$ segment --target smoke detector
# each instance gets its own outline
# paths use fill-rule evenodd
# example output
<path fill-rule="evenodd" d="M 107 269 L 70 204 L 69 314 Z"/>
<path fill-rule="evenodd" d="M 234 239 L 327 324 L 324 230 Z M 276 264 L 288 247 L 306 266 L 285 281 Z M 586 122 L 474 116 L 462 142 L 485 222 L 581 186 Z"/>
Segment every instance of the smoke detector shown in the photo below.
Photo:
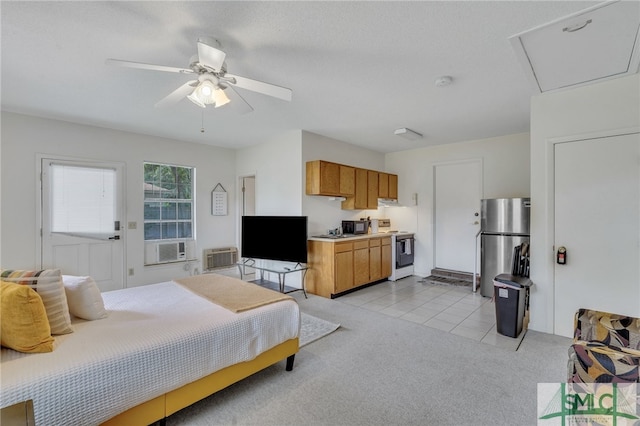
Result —
<path fill-rule="evenodd" d="M 440 76 L 442 77 L 438 77 L 435 81 L 435 86 L 440 87 L 442 87 L 450 85 L 452 82 L 452 77 L 448 76 Z"/>

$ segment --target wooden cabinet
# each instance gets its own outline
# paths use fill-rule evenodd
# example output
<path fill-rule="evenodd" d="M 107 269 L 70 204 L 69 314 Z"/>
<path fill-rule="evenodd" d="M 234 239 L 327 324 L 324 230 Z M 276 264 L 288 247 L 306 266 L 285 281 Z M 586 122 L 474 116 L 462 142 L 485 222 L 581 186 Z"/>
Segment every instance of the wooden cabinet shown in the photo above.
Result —
<path fill-rule="evenodd" d="M 370 282 L 369 269 L 370 258 L 369 255 L 369 243 L 368 239 L 365 239 L 354 242 L 354 261 L 353 265 L 354 273 L 354 281 L 353 286 L 356 287 Z"/>
<path fill-rule="evenodd" d="M 306 288 L 308 292 L 325 297 L 331 297 L 370 283 L 384 279 L 391 275 L 391 237 L 368 237 L 334 242 L 313 240 L 309 240 L 308 264 L 309 268 L 306 278 Z"/>
<path fill-rule="evenodd" d="M 398 189 L 398 179 L 397 175 L 349 166 L 322 160 L 306 162 L 306 195 L 340 196 L 346 198 L 342 203 L 342 209 L 352 210 L 378 209 L 378 198 L 397 199 Z"/>
<path fill-rule="evenodd" d="M 388 174 L 388 198 L 397 200 L 398 196 L 398 176 L 394 174 Z"/>
<path fill-rule="evenodd" d="M 340 165 L 340 194 L 343 196 L 354 194 L 355 190 L 355 168 L 350 166 Z"/>
<path fill-rule="evenodd" d="M 379 172 L 378 176 L 379 188 L 378 194 L 379 198 L 389 198 L 389 173 Z"/>
<path fill-rule="evenodd" d="M 374 281 L 386 278 L 390 276 L 392 267 L 391 260 L 392 262 L 391 253 L 391 237 L 383 237 L 381 238 L 372 238 L 369 245 L 370 261 L 370 280 Z"/>
<path fill-rule="evenodd" d="M 369 240 L 369 278 L 372 282 L 383 278 L 382 273 L 381 264 L 382 266 L 381 257 L 381 238 L 373 238 Z"/>
<path fill-rule="evenodd" d="M 378 175 L 379 188 L 378 189 L 378 197 L 388 199 L 397 199 L 398 195 L 398 179 L 397 175 L 383 172 L 379 172 Z"/>
<path fill-rule="evenodd" d="M 334 275 L 335 283 L 335 291 L 338 293 L 346 291 L 353 287 L 354 278 L 353 267 L 354 262 L 353 243 L 334 243 L 334 253 L 335 271 Z"/>
<path fill-rule="evenodd" d="M 368 195 L 367 182 L 368 178 L 366 169 L 355 168 L 354 173 L 354 194 L 346 198 L 346 200 L 342 202 L 342 209 L 352 210 L 357 209 L 367 209 Z"/>
<path fill-rule="evenodd" d="M 391 276 L 392 272 L 392 256 L 391 237 L 386 237 L 381 239 L 381 274 L 383 278 Z"/>
<path fill-rule="evenodd" d="M 306 163 L 306 195 L 313 195 L 338 196 L 350 196 L 354 194 L 355 186 L 355 168 L 348 166 L 320 160 L 312 161 Z"/>
<path fill-rule="evenodd" d="M 378 194 L 379 190 L 378 171 L 367 170 L 368 177 L 367 186 L 367 209 L 378 209 Z"/>
<path fill-rule="evenodd" d="M 378 209 L 379 187 L 379 172 L 365 169 L 355 168 L 355 188 L 354 195 L 349 197 L 344 201 L 342 203 L 342 209 L 353 210 Z"/>

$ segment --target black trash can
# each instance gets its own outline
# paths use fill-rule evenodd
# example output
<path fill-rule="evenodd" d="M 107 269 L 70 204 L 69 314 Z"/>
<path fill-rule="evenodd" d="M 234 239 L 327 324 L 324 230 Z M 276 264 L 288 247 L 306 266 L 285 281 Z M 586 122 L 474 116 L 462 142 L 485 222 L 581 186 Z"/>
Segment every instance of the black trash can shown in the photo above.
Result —
<path fill-rule="evenodd" d="M 529 294 L 532 283 L 528 277 L 516 276 L 509 274 L 500 274 L 494 278 L 494 297 L 496 313 L 496 322 L 497 332 L 506 336 L 515 338 L 519 336 L 523 328 L 524 319 L 529 307 Z"/>

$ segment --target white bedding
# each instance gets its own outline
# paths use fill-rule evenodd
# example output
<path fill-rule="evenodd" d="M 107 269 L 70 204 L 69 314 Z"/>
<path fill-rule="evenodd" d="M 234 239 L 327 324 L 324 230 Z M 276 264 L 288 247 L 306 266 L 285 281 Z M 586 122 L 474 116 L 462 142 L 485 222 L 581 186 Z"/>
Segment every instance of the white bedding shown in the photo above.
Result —
<path fill-rule="evenodd" d="M 55 425 L 97 425 L 130 408 L 230 365 L 253 359 L 262 352 L 299 335 L 300 317 L 297 303 L 293 300 L 278 302 L 237 314 L 220 307 L 172 282 L 156 284 L 102 293 L 108 317 L 95 321 L 73 320 L 74 333 L 55 336 L 54 352 L 41 354 L 25 354 L 1 348 L 0 406 L 4 407 L 28 399 L 34 400 L 35 421 L 38 426 Z"/>

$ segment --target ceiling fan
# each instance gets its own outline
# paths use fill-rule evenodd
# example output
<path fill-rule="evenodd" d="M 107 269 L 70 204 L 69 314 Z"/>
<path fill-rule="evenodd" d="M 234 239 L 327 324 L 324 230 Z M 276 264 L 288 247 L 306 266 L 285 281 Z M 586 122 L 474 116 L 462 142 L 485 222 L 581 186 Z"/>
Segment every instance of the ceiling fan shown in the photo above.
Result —
<path fill-rule="evenodd" d="M 241 114 L 254 110 L 233 87 L 237 87 L 260 93 L 287 101 L 292 101 L 292 90 L 287 88 L 236 75 L 227 73 L 225 59 L 226 53 L 212 46 L 215 44 L 219 46 L 218 41 L 200 37 L 197 42 L 198 53 L 191 58 L 189 68 L 180 68 L 114 59 L 107 59 L 106 64 L 125 67 L 196 75 L 197 79 L 186 82 L 154 105 L 158 107 L 164 107 L 176 103 L 185 97 L 200 107 L 204 108 L 208 105 L 212 105 L 217 108 L 230 102 Z"/>

